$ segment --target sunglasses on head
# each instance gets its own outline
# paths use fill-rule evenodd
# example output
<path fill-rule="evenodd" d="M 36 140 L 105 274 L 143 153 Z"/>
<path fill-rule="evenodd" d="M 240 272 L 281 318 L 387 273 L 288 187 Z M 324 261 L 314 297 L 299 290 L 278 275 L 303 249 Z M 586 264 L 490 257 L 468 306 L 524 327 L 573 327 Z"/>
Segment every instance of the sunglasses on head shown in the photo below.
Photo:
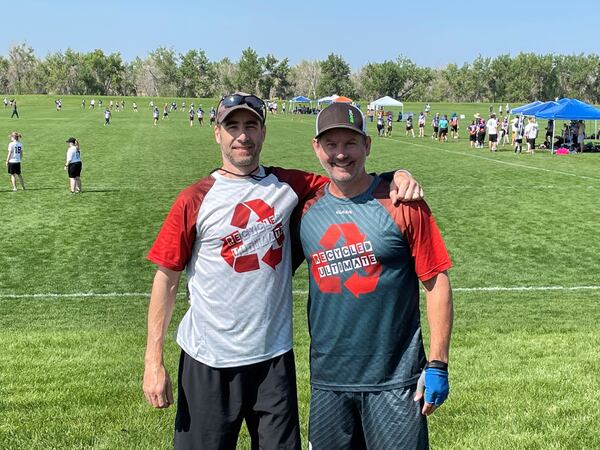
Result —
<path fill-rule="evenodd" d="M 244 105 L 248 106 L 259 114 L 264 122 L 266 118 L 266 106 L 263 100 L 254 95 L 247 95 L 233 94 L 225 96 L 221 99 L 220 103 L 223 107 L 227 109 L 235 106 Z"/>

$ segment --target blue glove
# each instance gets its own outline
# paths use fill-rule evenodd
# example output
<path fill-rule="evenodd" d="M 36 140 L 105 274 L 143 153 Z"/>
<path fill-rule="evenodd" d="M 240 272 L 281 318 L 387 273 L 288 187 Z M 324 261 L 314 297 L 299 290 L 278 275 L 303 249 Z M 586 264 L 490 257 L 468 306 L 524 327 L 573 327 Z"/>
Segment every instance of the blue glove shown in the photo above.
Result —
<path fill-rule="evenodd" d="M 448 371 L 435 368 L 425 368 L 425 377 L 424 381 L 425 387 L 425 402 L 432 404 L 436 406 L 439 406 L 448 398 L 449 390 Z"/>

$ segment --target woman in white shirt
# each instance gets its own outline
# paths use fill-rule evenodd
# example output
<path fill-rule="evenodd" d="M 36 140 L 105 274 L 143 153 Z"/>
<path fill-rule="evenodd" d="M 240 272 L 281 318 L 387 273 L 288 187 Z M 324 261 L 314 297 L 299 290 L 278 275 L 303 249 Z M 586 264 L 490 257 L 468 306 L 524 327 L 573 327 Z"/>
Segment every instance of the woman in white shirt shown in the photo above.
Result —
<path fill-rule="evenodd" d="M 21 141 L 20 143 L 21 134 L 15 131 L 8 135 L 11 141 L 8 146 L 8 151 L 6 161 L 7 170 L 11 177 L 12 189 L 15 193 L 17 191 L 16 178 L 18 177 L 23 190 L 26 190 L 23 178 L 21 174 L 21 161 L 23 153 L 23 147 Z"/>
<path fill-rule="evenodd" d="M 79 146 L 79 142 L 74 137 L 70 137 L 66 142 L 69 145 L 66 156 L 65 170 L 67 170 L 70 182 L 70 189 L 71 193 L 81 193 L 81 181 L 80 176 L 82 165 Z"/>

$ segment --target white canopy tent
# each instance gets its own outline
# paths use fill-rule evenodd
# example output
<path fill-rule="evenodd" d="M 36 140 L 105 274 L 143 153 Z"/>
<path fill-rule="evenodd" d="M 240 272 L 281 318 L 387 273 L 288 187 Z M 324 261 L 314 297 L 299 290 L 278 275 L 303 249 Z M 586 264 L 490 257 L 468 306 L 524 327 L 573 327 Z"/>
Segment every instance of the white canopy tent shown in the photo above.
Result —
<path fill-rule="evenodd" d="M 319 104 L 324 103 L 328 104 L 333 102 L 334 98 L 334 96 L 327 96 L 317 100 L 317 105 L 321 105 Z"/>
<path fill-rule="evenodd" d="M 370 109 L 377 109 L 380 107 L 400 107 L 403 114 L 403 103 L 388 96 L 384 96 L 370 103 L 369 106 Z"/>

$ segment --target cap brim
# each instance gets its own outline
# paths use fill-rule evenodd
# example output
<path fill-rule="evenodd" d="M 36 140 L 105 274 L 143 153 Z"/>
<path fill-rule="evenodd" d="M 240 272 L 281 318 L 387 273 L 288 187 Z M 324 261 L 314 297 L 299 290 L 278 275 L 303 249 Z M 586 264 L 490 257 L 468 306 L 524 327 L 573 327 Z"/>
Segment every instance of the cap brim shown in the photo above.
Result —
<path fill-rule="evenodd" d="M 252 112 L 259 119 L 261 123 L 264 123 L 264 119 L 257 111 L 245 104 L 241 104 L 243 105 L 238 105 L 225 109 L 221 114 L 219 118 L 220 123 L 224 121 L 229 115 L 236 111 L 243 110 L 241 109 L 246 110 Z"/>
<path fill-rule="evenodd" d="M 318 134 L 314 138 L 318 138 L 321 136 L 326 132 L 333 129 L 348 129 L 353 131 L 364 136 L 367 136 L 367 133 L 363 131 L 358 129 L 354 126 L 346 124 L 333 124 L 320 130 Z"/>

